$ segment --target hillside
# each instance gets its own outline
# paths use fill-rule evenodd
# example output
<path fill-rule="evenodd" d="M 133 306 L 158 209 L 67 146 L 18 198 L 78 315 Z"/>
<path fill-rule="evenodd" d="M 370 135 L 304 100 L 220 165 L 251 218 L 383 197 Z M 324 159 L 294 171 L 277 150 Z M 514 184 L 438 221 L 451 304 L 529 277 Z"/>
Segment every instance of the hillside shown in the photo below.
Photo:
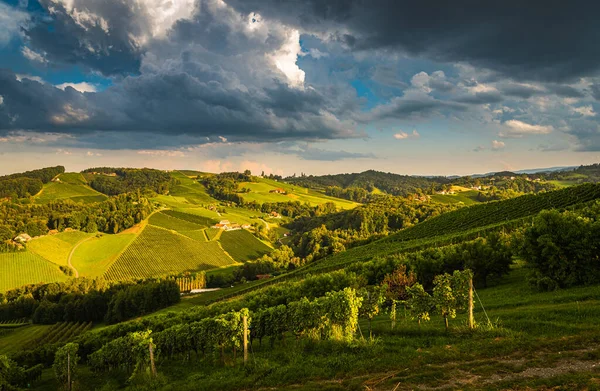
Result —
<path fill-rule="evenodd" d="M 332 186 L 347 188 L 353 187 L 362 188 L 372 191 L 376 189 L 381 190 L 389 194 L 404 196 L 415 193 L 419 190 L 425 189 L 429 189 L 433 186 L 450 182 L 446 177 L 420 177 L 381 172 L 372 170 L 368 170 L 360 173 L 314 176 L 287 177 L 284 181 L 294 184 L 311 188 L 322 189 Z"/>
<path fill-rule="evenodd" d="M 270 203 L 296 201 L 309 204 L 314 206 L 332 202 L 340 209 L 351 209 L 359 205 L 357 203 L 338 198 L 328 196 L 319 192 L 301 186 L 265 178 L 257 177 L 257 182 L 240 182 L 237 189 L 249 189 L 249 192 L 240 194 L 245 201 L 255 201 L 259 203 Z M 281 193 L 279 189 L 284 190 Z"/>
<path fill-rule="evenodd" d="M 81 173 L 61 173 L 50 182 L 44 185 L 40 193 L 37 194 L 35 198 L 36 203 L 44 204 L 52 201 L 68 199 L 78 202 L 89 203 L 105 201 L 108 197 L 89 187 L 88 183 Z"/>

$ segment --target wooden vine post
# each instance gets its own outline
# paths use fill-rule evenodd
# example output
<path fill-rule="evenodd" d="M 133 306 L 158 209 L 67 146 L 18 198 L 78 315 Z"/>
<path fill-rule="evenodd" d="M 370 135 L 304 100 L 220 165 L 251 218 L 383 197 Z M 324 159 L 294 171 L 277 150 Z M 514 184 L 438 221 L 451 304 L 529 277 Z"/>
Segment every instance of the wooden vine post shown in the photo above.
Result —
<path fill-rule="evenodd" d="M 149 353 L 151 368 L 152 373 L 153 377 L 156 377 L 157 375 L 154 358 L 154 353 L 152 343 L 151 341 L 149 344 Z"/>
<path fill-rule="evenodd" d="M 469 280 L 468 304 L 468 321 L 469 329 L 473 330 L 475 326 L 474 318 L 473 313 L 474 308 L 473 291 L 473 280 L 472 276 Z"/>
<path fill-rule="evenodd" d="M 247 316 L 243 316 L 243 339 L 244 359 L 244 365 L 246 365 L 248 360 L 248 318 Z"/>
<path fill-rule="evenodd" d="M 72 389 L 71 375 L 70 362 L 70 351 L 68 351 L 67 356 L 67 376 L 68 390 L 71 391 Z"/>

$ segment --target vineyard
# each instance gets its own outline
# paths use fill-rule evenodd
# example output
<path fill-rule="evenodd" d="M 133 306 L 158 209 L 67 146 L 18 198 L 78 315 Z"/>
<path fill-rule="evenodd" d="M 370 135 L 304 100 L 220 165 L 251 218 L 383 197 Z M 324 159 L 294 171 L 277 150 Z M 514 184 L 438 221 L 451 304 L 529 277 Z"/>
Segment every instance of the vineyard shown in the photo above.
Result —
<path fill-rule="evenodd" d="M 15 253 L 0 253 L 0 292 L 28 284 L 33 284 L 43 282 L 63 281 L 67 279 L 66 275 L 60 271 L 58 267 L 36 254 L 29 252 L 19 252 Z"/>
<path fill-rule="evenodd" d="M 464 208 L 437 216 L 400 232 L 385 239 L 385 241 L 401 241 L 418 239 L 459 232 L 471 229 L 509 221 L 534 215 L 545 209 L 562 209 L 573 205 L 590 201 L 600 198 L 600 185 L 589 184 L 533 195 L 526 195 L 503 201 L 486 203 Z"/>
<path fill-rule="evenodd" d="M 25 346 L 29 349 L 31 349 L 48 344 L 63 343 L 89 330 L 92 326 L 92 322 L 63 322 L 52 325 L 28 325 L 13 330 L 4 335 L 0 336 L 0 353 L 14 353 Z"/>
<path fill-rule="evenodd" d="M 207 236 L 209 241 L 212 241 L 219 240 L 223 232 L 223 230 L 216 228 L 209 228 L 205 230 L 205 232 Z"/>
<path fill-rule="evenodd" d="M 180 232 L 181 231 L 192 231 L 202 229 L 206 226 L 199 225 L 176 217 L 173 217 L 163 212 L 159 212 L 152 215 L 149 219 L 149 223 L 155 226 L 163 228 Z"/>
<path fill-rule="evenodd" d="M 125 251 L 110 267 L 104 276 L 110 280 L 123 280 L 157 276 L 172 273 L 180 273 L 186 271 L 192 271 L 203 270 L 225 266 L 235 262 L 225 254 L 217 242 L 201 242 L 193 240 L 182 235 L 176 234 L 164 229 L 148 226 L 144 230 Z"/>
<path fill-rule="evenodd" d="M 272 248 L 271 248 L 259 240 L 251 233 L 245 230 L 237 230 L 231 231 L 223 232 L 220 238 L 220 241 L 224 249 L 232 258 L 238 262 L 243 262 L 249 260 L 258 258 L 272 251 Z"/>
<path fill-rule="evenodd" d="M 103 235 L 94 237 L 80 244 L 73 254 L 72 261 L 73 266 L 78 270 L 80 276 L 89 277 L 95 277 L 102 276 L 109 267 L 116 259 L 123 250 L 135 239 L 136 235 L 134 234 L 121 233 L 114 235 Z"/>
<path fill-rule="evenodd" d="M 204 228 L 213 225 L 219 221 L 214 220 L 208 217 L 202 216 L 195 214 L 191 214 L 173 210 L 166 210 L 161 212 L 169 216 L 189 222 L 202 226 Z"/>
<path fill-rule="evenodd" d="M 42 192 L 36 196 L 36 203 L 48 203 L 52 201 L 63 199 L 70 199 L 76 202 L 90 203 L 103 201 L 107 199 L 106 196 L 94 190 L 88 186 L 86 181 L 80 173 L 67 173 L 59 175 L 60 182 L 51 182 L 45 185 L 44 186 Z"/>
<path fill-rule="evenodd" d="M 76 245 L 81 240 L 94 235 L 78 231 L 66 232 L 54 235 L 49 235 L 32 240 L 27 245 L 28 250 L 33 252 L 50 261 L 56 264 L 65 266 L 67 265 L 68 257 L 74 245 Z"/>

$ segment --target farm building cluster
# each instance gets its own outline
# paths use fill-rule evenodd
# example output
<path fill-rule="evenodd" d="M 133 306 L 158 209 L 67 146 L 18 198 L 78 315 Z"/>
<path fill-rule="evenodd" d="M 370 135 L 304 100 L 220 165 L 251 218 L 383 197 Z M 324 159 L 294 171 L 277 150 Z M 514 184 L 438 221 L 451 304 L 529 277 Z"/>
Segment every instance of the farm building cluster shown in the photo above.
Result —
<path fill-rule="evenodd" d="M 221 220 L 220 222 L 212 226 L 212 228 L 221 229 L 227 231 L 237 230 L 242 229 L 250 229 L 251 225 L 247 224 L 243 224 L 241 225 L 237 223 L 233 222 L 231 222 L 228 220 Z"/>

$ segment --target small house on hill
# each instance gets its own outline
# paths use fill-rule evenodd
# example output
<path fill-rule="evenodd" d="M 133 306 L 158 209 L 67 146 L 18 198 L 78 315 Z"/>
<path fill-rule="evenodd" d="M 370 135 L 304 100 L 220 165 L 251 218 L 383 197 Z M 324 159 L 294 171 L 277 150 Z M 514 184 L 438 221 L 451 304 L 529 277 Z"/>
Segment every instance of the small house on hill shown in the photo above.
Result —
<path fill-rule="evenodd" d="M 221 220 L 219 223 L 219 224 L 224 225 L 229 225 L 230 223 L 230 221 L 228 220 Z"/>
<path fill-rule="evenodd" d="M 273 189 L 268 192 L 272 193 L 281 194 L 286 194 L 286 193 L 285 189 L 281 188 L 275 188 L 277 189 Z"/>
<path fill-rule="evenodd" d="M 278 212 L 274 211 L 273 210 L 270 214 L 270 217 L 275 218 L 281 218 L 281 216 Z"/>
<path fill-rule="evenodd" d="M 22 233 L 14 238 L 13 240 L 18 243 L 22 243 L 21 244 L 29 242 L 32 239 L 31 236 L 26 233 Z"/>

